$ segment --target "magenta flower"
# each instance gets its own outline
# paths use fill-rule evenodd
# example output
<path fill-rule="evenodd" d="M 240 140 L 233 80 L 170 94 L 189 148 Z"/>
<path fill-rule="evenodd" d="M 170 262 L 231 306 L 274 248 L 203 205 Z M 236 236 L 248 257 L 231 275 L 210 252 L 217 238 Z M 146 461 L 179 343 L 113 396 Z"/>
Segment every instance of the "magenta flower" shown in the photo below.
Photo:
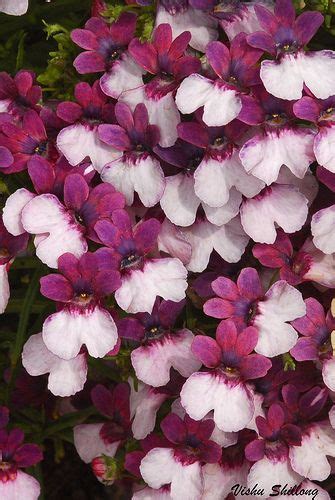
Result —
<path fill-rule="evenodd" d="M 191 351 L 191 346 L 194 336 L 192 332 L 185 328 L 174 328 L 174 323 L 184 307 L 186 301 L 175 302 L 156 299 L 153 309 L 151 313 L 138 313 L 135 317 L 122 319 L 118 324 L 118 330 L 121 337 L 142 344 L 131 352 L 131 361 L 138 379 L 154 387 L 164 386 L 170 379 L 170 369 L 174 368 L 184 377 L 188 377 L 196 370 L 200 368 L 200 364 Z"/>
<path fill-rule="evenodd" d="M 247 36 L 247 40 L 250 45 L 269 53 L 276 59 L 272 61 L 262 61 L 261 65 L 260 76 L 267 91 L 276 97 L 284 99 L 293 100 L 301 98 L 304 84 L 317 98 L 326 99 L 335 93 L 335 63 L 334 52 L 327 50 L 315 52 L 305 52 L 304 47 L 312 38 L 323 22 L 323 17 L 321 13 L 308 11 L 304 12 L 296 19 L 294 6 L 291 0 L 276 0 L 274 14 L 266 8 L 260 5 L 255 5 L 255 11 L 263 31 L 256 32 Z M 324 78 L 319 79 L 320 71 Z"/>
<path fill-rule="evenodd" d="M 229 47 L 220 42 L 212 42 L 207 46 L 206 55 L 209 63 L 215 74 L 214 80 L 197 74 L 192 74 L 181 83 L 176 95 L 176 103 L 180 111 L 184 114 L 190 114 L 204 105 L 203 121 L 210 126 L 221 126 L 227 124 L 239 116 L 243 103 L 240 95 L 248 91 L 249 87 L 259 83 L 259 71 L 255 65 L 261 56 L 261 51 L 250 47 L 246 41 L 246 35 L 242 33 L 234 38 Z"/>
<path fill-rule="evenodd" d="M 116 326 L 112 317 L 102 304 L 103 297 L 113 293 L 120 285 L 119 273 L 114 270 L 101 270 L 98 252 L 93 253 L 87 252 L 78 259 L 74 255 L 67 253 L 58 258 L 58 269 L 61 274 L 50 274 L 41 278 L 41 293 L 48 298 L 59 303 L 60 310 L 47 318 L 44 323 L 42 332 L 43 340 L 49 351 L 61 358 L 67 360 L 74 358 L 78 355 L 83 344 L 85 344 L 89 354 L 94 357 L 103 357 L 116 346 L 118 338 Z"/>
<path fill-rule="evenodd" d="M 253 391 L 247 382 L 264 376 L 271 367 L 271 361 L 264 356 L 252 353 L 258 342 L 258 333 L 256 328 L 249 327 L 238 334 L 235 324 L 230 320 L 220 322 L 216 332 L 216 340 L 206 336 L 196 336 L 192 344 L 192 350 L 195 355 L 209 371 L 203 371 L 192 374 L 185 383 L 181 392 L 181 403 L 189 415 L 196 420 L 202 419 L 209 411 L 214 410 L 214 420 L 219 429 L 228 432 L 238 431 L 246 427 L 252 418 L 255 410 Z"/>
<path fill-rule="evenodd" d="M 184 498 L 188 499 L 200 497 L 203 492 L 202 467 L 205 463 L 217 463 L 221 456 L 221 447 L 210 439 L 214 428 L 214 422 L 208 419 L 198 423 L 187 416 L 183 420 L 175 414 L 171 413 L 161 421 L 161 427 L 164 435 L 170 443 L 170 447 L 159 447 L 151 449 L 141 461 L 140 470 L 142 477 L 151 488 L 158 489 L 165 485 L 171 484 L 170 494 L 172 499 Z"/>
<path fill-rule="evenodd" d="M 219 319 L 228 318 L 233 320 L 240 329 L 246 326 L 254 326 L 258 331 L 258 340 L 254 350 L 258 353 L 271 357 L 287 352 L 297 343 L 297 333 L 288 322 L 303 316 L 306 310 L 301 293 L 283 280 L 275 282 L 265 294 L 256 270 L 252 268 L 244 268 L 240 273 L 236 284 L 230 279 L 223 277 L 219 277 L 212 283 L 212 287 L 217 297 L 208 300 L 204 306 L 204 312 L 208 315 Z"/>
<path fill-rule="evenodd" d="M 133 204 L 134 198 L 134 192 L 137 192 L 142 203 L 148 207 L 155 205 L 160 199 L 163 193 L 165 185 L 164 174 L 160 165 L 152 150 L 158 144 L 160 135 L 158 126 L 149 124 L 148 112 L 144 104 L 138 104 L 133 113 L 126 104 L 120 102 L 114 107 L 118 125 L 100 125 L 98 129 L 99 139 L 119 152 L 119 158 L 106 165 L 101 174 L 103 180 L 110 183 L 125 195 L 128 206 Z"/>
<path fill-rule="evenodd" d="M 35 74 L 30 71 L 24 70 L 20 70 L 13 79 L 7 72 L 0 72 L 0 108 L 1 112 L 7 112 L 12 114 L 17 117 L 23 116 L 28 110 L 32 109 L 38 112 L 39 108 L 38 103 L 42 96 L 42 92 L 41 87 L 35 84 Z"/>
<path fill-rule="evenodd" d="M 112 221 L 104 220 L 98 221 L 94 228 L 102 243 L 110 248 L 98 250 L 99 254 L 105 260 L 103 264 L 107 270 L 111 268 L 118 269 L 121 273 L 121 285 L 116 292 L 115 297 L 118 304 L 122 309 L 130 313 L 145 312 L 151 313 L 157 296 L 177 302 L 184 299 L 187 286 L 186 278 L 187 272 L 180 260 L 176 258 L 150 258 L 149 254 L 155 250 L 160 229 L 160 224 L 157 220 L 152 218 L 138 224 L 133 229 L 128 214 L 122 210 L 116 210 L 112 216 Z"/>

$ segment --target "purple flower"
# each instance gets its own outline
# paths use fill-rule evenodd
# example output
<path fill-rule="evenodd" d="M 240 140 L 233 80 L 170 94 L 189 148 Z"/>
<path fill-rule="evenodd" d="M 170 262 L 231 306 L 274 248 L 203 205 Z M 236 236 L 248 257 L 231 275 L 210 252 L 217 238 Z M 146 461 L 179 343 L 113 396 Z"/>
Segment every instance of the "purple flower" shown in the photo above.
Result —
<path fill-rule="evenodd" d="M 175 414 L 171 413 L 160 422 L 162 430 L 169 443 L 170 447 L 157 447 L 150 450 L 141 461 L 140 470 L 142 477 L 151 488 L 157 489 L 165 485 L 171 484 L 171 498 L 199 498 L 203 492 L 202 467 L 204 463 L 217 463 L 221 456 L 221 447 L 210 439 L 214 429 L 214 423 L 210 418 L 198 423 L 187 416 L 182 419 Z"/>
<path fill-rule="evenodd" d="M 0 72 L 0 106 L 1 112 L 7 112 L 19 117 L 25 114 L 28 110 L 32 109 L 38 111 L 39 108 L 38 103 L 42 96 L 42 92 L 41 87 L 35 84 L 35 74 L 30 71 L 24 70 L 20 70 L 13 79 L 7 72 Z"/>
<path fill-rule="evenodd" d="M 250 45 L 269 53 L 275 57 L 274 61 L 263 61 L 261 65 L 260 76 L 268 92 L 279 98 L 291 100 L 299 99 L 302 95 L 303 86 L 306 85 L 317 98 L 325 99 L 335 93 L 335 55 L 333 51 L 326 50 L 317 52 L 304 52 L 304 46 L 309 42 L 323 22 L 323 17 L 321 13 L 308 11 L 304 12 L 296 20 L 294 6 L 291 0 L 277 0 L 273 13 L 261 5 L 255 5 L 255 11 L 263 31 L 258 31 L 247 36 L 247 40 Z M 318 78 L 321 71 L 323 78 Z"/>
<path fill-rule="evenodd" d="M 137 104 L 133 113 L 125 103 L 118 102 L 114 108 L 118 125 L 100 125 L 98 129 L 99 140 L 119 151 L 120 157 L 104 167 L 101 175 L 103 180 L 110 183 L 125 195 L 127 204 L 132 205 L 134 198 L 134 192 L 137 192 L 142 203 L 148 207 L 155 205 L 160 199 L 163 193 L 165 185 L 164 174 L 158 161 L 153 154 L 152 150 L 158 144 L 160 135 L 158 126 L 149 124 L 148 112 L 144 104 Z"/>
<path fill-rule="evenodd" d="M 196 420 L 202 419 L 209 411 L 214 410 L 214 420 L 219 429 L 228 432 L 238 431 L 244 428 L 252 419 L 255 409 L 253 390 L 247 382 L 264 376 L 271 367 L 271 361 L 264 356 L 252 353 L 258 342 L 258 333 L 256 328 L 250 326 L 238 334 L 235 324 L 230 320 L 220 322 L 216 332 L 216 340 L 210 337 L 200 335 L 196 336 L 192 344 L 192 350 L 195 355 L 209 371 L 204 371 L 193 373 L 184 384 L 181 393 L 181 403 L 189 415 Z"/>
<path fill-rule="evenodd" d="M 255 351 L 268 357 L 272 357 L 286 352 L 296 344 L 297 334 L 293 327 L 288 322 L 304 315 L 306 310 L 301 293 L 283 280 L 275 282 L 264 295 L 264 293 L 257 271 L 252 268 L 244 268 L 240 273 L 236 284 L 228 278 L 222 277 L 217 278 L 211 285 L 218 297 L 210 299 L 204 304 L 204 311 L 207 315 L 217 318 L 230 318 L 241 328 L 251 325 L 258 329 L 258 339 Z"/>
<path fill-rule="evenodd" d="M 185 301 L 177 302 L 161 300 L 157 298 L 151 313 L 138 313 L 135 317 L 122 319 L 118 324 L 119 333 L 121 337 L 135 341 L 142 344 L 131 352 L 131 361 L 138 379 L 154 387 L 164 386 L 170 379 L 170 369 L 173 368 L 186 378 L 196 370 L 200 368 L 200 364 L 191 351 L 191 346 L 194 336 L 192 332 L 185 328 L 174 328 L 175 320 L 185 305 Z"/>
<path fill-rule="evenodd" d="M 48 298 L 59 303 L 60 310 L 47 318 L 44 323 L 42 333 L 44 342 L 48 350 L 62 359 L 69 360 L 77 356 L 83 344 L 85 344 L 89 354 L 94 357 L 103 357 L 116 346 L 118 338 L 115 324 L 111 315 L 102 305 L 102 300 L 104 296 L 112 294 L 120 285 L 120 279 L 118 271 L 100 269 L 100 261 L 98 252 L 93 253 L 87 252 L 78 259 L 74 255 L 67 253 L 58 258 L 58 269 L 61 274 L 50 274 L 41 278 L 41 293 Z"/>
<path fill-rule="evenodd" d="M 184 114 L 189 114 L 204 106 L 203 121 L 210 126 L 220 126 L 225 125 L 238 117 L 243 107 L 243 102 L 241 98 L 241 94 L 248 92 L 250 87 L 259 83 L 259 69 L 255 66 L 261 55 L 261 51 L 250 47 L 247 43 L 245 34 L 241 33 L 232 40 L 229 48 L 221 42 L 211 42 L 206 49 L 207 59 L 215 75 L 214 79 L 207 78 L 198 74 L 192 74 L 181 83 L 176 95 L 176 103 L 180 111 Z"/>
<path fill-rule="evenodd" d="M 112 216 L 112 221 L 102 220 L 97 222 L 94 228 L 102 243 L 110 248 L 99 250 L 101 257 L 105 259 L 104 265 L 107 269 L 114 268 L 120 270 L 122 284 L 115 294 L 116 301 L 121 308 L 129 313 L 146 312 L 151 313 L 157 296 L 177 302 L 184 298 L 187 285 L 186 280 L 187 272 L 180 260 L 176 258 L 151 258 L 147 255 L 155 250 L 160 229 L 160 223 L 155 219 L 149 219 L 138 224 L 133 228 L 128 214 L 122 210 L 116 210 Z"/>

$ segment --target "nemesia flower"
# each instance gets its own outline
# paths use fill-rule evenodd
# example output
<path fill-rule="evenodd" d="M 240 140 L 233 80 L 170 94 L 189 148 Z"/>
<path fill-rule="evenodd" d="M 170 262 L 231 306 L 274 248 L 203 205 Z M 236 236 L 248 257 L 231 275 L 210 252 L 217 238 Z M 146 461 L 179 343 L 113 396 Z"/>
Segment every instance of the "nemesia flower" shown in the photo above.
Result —
<path fill-rule="evenodd" d="M 185 383 L 181 391 L 181 403 L 189 416 L 196 420 L 202 419 L 209 411 L 214 409 L 213 418 L 219 429 L 228 432 L 235 432 L 244 428 L 252 418 L 254 411 L 253 392 L 247 381 L 264 376 L 271 367 L 271 361 L 260 354 L 251 354 L 258 342 L 257 328 L 249 327 L 238 334 L 235 324 L 230 320 L 220 322 L 216 332 L 216 340 L 206 336 L 197 335 L 192 344 L 192 351 L 210 371 L 194 372 Z"/>
<path fill-rule="evenodd" d="M 318 132 L 315 136 L 314 143 L 314 153 L 318 164 L 331 172 L 335 173 L 335 156 L 332 149 L 332 145 L 335 140 L 335 97 L 332 96 L 324 100 L 318 99 L 308 96 L 304 96 L 293 105 L 294 114 L 299 118 L 314 123 L 318 128 Z"/>
<path fill-rule="evenodd" d="M 38 114 L 33 110 L 29 110 L 24 114 L 21 127 L 9 122 L 1 124 L 0 129 L 0 161 L 4 173 L 8 174 L 24 170 L 32 164 L 38 162 L 47 163 L 52 157 L 55 154 L 51 145 L 49 144 L 44 125 Z M 8 158 L 10 154 L 13 160 L 9 163 Z"/>
<path fill-rule="evenodd" d="M 29 0 L 15 0 L 15 2 L 12 1 L 14 0 L 0 0 L 0 12 L 4 12 L 6 14 L 17 16 L 23 15 L 23 14 L 27 13 Z"/>
<path fill-rule="evenodd" d="M 269 53 L 276 59 L 272 61 L 266 60 L 261 62 L 260 76 L 267 91 L 276 97 L 289 100 L 295 100 L 301 98 L 304 84 L 317 98 L 326 99 L 335 93 L 335 60 L 333 51 L 325 50 L 314 52 L 305 52 L 304 47 L 311 39 L 323 22 L 323 17 L 321 13 L 317 12 L 306 11 L 296 19 L 294 6 L 291 0 L 276 0 L 273 13 L 261 5 L 255 5 L 255 11 L 263 31 L 256 32 L 248 35 L 247 40 L 250 45 Z M 323 78 L 319 79 L 321 73 Z"/>
<path fill-rule="evenodd" d="M 328 207 L 318 211 L 312 216 L 311 223 L 311 231 L 313 238 L 313 242 L 315 246 L 325 254 L 329 255 L 335 252 L 335 238 L 332 231 L 335 221 L 335 204 Z"/>
<path fill-rule="evenodd" d="M 197 74 L 193 74 L 187 77 L 181 84 L 176 95 L 176 103 L 180 111 L 184 114 L 190 114 L 204 105 L 203 121 L 209 126 L 219 126 L 226 125 L 238 116 L 242 109 L 243 104 L 240 95 L 250 87 L 259 83 L 259 72 L 255 65 L 261 56 L 262 52 L 247 45 L 245 34 L 241 33 L 234 38 L 229 49 L 222 43 L 215 41 L 210 43 L 206 49 L 206 56 L 211 67 L 215 73 L 215 80 Z"/>
<path fill-rule="evenodd" d="M 0 72 L 0 111 L 10 113 L 16 116 L 20 116 L 30 109 L 39 110 L 37 105 L 42 96 L 42 92 L 41 87 L 35 84 L 35 74 L 29 71 L 21 70 L 12 78 L 7 72 Z"/>
<path fill-rule="evenodd" d="M 313 130 L 305 127 L 300 127 L 295 124 L 292 106 L 290 102 L 275 98 L 266 92 L 263 87 L 259 86 L 253 90 L 253 96 L 243 96 L 242 100 L 244 107 L 238 118 L 249 125 L 261 125 L 261 131 L 245 142 L 241 148 L 239 155 L 246 172 L 250 173 L 269 184 L 277 181 L 281 167 L 285 165 L 297 178 L 304 178 L 310 164 L 314 161 L 313 144 L 315 134 Z"/>
<path fill-rule="evenodd" d="M 263 266 L 280 269 L 280 278 L 287 281 L 289 284 L 294 286 L 306 281 L 310 280 L 330 288 L 335 287 L 335 282 L 332 271 L 335 264 L 334 256 L 324 254 L 313 245 L 311 239 L 307 239 L 298 252 L 294 252 L 289 236 L 282 231 L 278 230 L 276 240 L 272 245 L 264 244 L 256 244 L 253 248 L 253 255 L 260 261 Z"/>
<path fill-rule="evenodd" d="M 272 11 L 273 7 L 272 2 L 267 0 L 244 2 L 237 0 L 228 0 L 230 1 L 219 2 L 213 13 L 218 20 L 219 18 L 219 24 L 225 32 L 230 40 L 240 33 L 250 34 L 260 30 L 260 25 L 255 10 L 255 5 L 263 5 Z"/>
<path fill-rule="evenodd" d="M 129 46 L 129 51 L 138 64 L 153 77 L 148 83 L 131 91 L 123 93 L 121 99 L 134 109 L 139 102 L 143 102 L 148 109 L 150 123 L 158 125 L 160 132 L 159 142 L 162 147 L 168 147 L 173 145 L 177 138 L 176 127 L 180 121 L 180 116 L 174 98 L 174 92 L 182 80 L 190 74 L 200 69 L 200 61 L 196 58 L 185 54 L 191 36 L 188 31 L 182 33 L 173 40 L 171 27 L 167 24 L 163 24 L 156 27 L 152 36 L 152 42 L 141 43 L 137 38 L 133 39 Z"/>
<path fill-rule="evenodd" d="M 240 273 L 236 284 L 228 278 L 220 277 L 213 281 L 212 287 L 217 297 L 208 300 L 204 306 L 205 314 L 219 319 L 226 318 L 232 319 L 238 327 L 253 326 L 258 330 L 258 340 L 255 348 L 256 352 L 265 356 L 273 357 L 286 352 L 296 344 L 298 336 L 293 327 L 287 322 L 302 317 L 307 311 L 300 292 L 283 280 L 278 281 L 271 286 L 265 295 L 257 272 L 254 268 L 244 268 Z"/>
<path fill-rule="evenodd" d="M 174 37 L 178 36 L 185 31 L 189 31 L 191 34 L 190 46 L 196 50 L 204 52 L 208 43 L 218 38 L 217 23 L 215 19 L 199 9 L 194 8 L 189 0 L 159 0 L 158 3 L 156 17 L 156 26 L 167 22 L 171 27 Z"/>
<path fill-rule="evenodd" d="M 99 171 L 110 161 L 118 155 L 114 148 L 108 147 L 99 139 L 97 131 L 100 123 L 112 123 L 115 119 L 114 110 L 114 106 L 100 89 L 99 82 L 95 82 L 91 88 L 88 83 L 82 82 L 77 84 L 74 90 L 74 95 L 77 102 L 68 101 L 60 103 L 57 108 L 57 116 L 69 125 L 62 129 L 57 136 L 57 146 L 67 159 L 71 165 L 77 165 L 87 157 L 89 157 L 94 167 Z"/>
<path fill-rule="evenodd" d="M 105 220 L 98 221 L 95 226 L 95 230 L 102 243 L 110 247 L 98 251 L 104 263 L 100 265 L 108 269 L 114 268 L 121 272 L 121 285 L 116 292 L 115 298 L 119 306 L 124 310 L 130 313 L 145 312 L 151 313 L 157 296 L 177 302 L 185 297 L 187 271 L 179 259 L 175 258 L 151 258 L 147 255 L 154 250 L 160 229 L 160 223 L 155 219 L 149 219 L 137 225 L 133 230 L 129 216 L 125 211 L 117 210 L 112 215 L 112 222 Z"/>
<path fill-rule="evenodd" d="M 27 247 L 28 239 L 28 235 L 12 236 L 6 229 L 3 222 L 2 217 L 0 217 L 0 314 L 2 314 L 6 309 L 10 294 L 10 291 L 8 279 L 8 270 L 16 255 Z"/>
<path fill-rule="evenodd" d="M 165 436 L 171 444 L 169 448 L 152 448 L 141 461 L 140 470 L 142 477 L 149 486 L 155 489 L 171 483 L 170 495 L 173 500 L 183 498 L 191 500 L 200 498 L 203 491 L 202 476 L 202 464 L 207 463 L 215 463 L 219 461 L 221 453 L 221 447 L 209 439 L 214 427 L 214 422 L 210 419 L 200 422 L 196 422 L 187 416 L 183 419 L 172 413 L 165 417 L 161 423 L 161 427 Z"/>
<path fill-rule="evenodd" d="M 99 137 L 101 141 L 119 151 L 120 157 L 104 167 L 101 174 L 103 181 L 108 182 L 124 194 L 128 205 L 132 204 L 134 200 L 134 192 L 138 193 L 140 199 L 145 206 L 154 206 L 160 199 L 165 188 L 164 174 L 158 161 L 153 155 L 152 150 L 158 143 L 160 135 L 157 125 L 150 125 L 147 110 L 144 104 L 137 104 L 133 114 L 127 105 L 119 102 L 115 107 L 115 113 L 119 125 L 100 125 L 98 129 Z"/>
<path fill-rule="evenodd" d="M 171 366 L 183 376 L 187 377 L 200 368 L 200 364 L 191 351 L 191 346 L 194 336 L 192 332 L 186 328 L 175 328 L 174 323 L 184 307 L 186 301 L 174 302 L 167 300 L 161 300 L 157 298 L 151 313 L 138 313 L 135 317 L 122 319 L 118 324 L 119 333 L 122 338 L 130 339 L 142 344 L 131 352 L 131 361 L 138 379 L 153 387 L 163 386 L 169 382 Z"/>
<path fill-rule="evenodd" d="M 107 95 L 116 98 L 126 89 L 135 88 L 142 83 L 142 69 L 136 64 L 127 51 L 127 47 L 134 35 L 136 24 L 136 15 L 127 12 L 121 14 L 117 20 L 110 24 L 100 17 L 92 17 L 86 23 L 84 29 L 76 29 L 71 32 L 71 40 L 85 50 L 85 51 L 78 55 L 73 63 L 78 73 L 83 74 L 101 72 L 105 72 L 100 81 L 103 92 Z"/>
<path fill-rule="evenodd" d="M 24 433 L 20 428 L 15 428 L 8 431 L 4 428 L 8 425 L 8 409 L 2 405 L 0 408 L 0 448 L 1 452 L 0 467 L 0 494 L 2 498 L 7 499 L 24 498 L 28 500 L 37 500 L 40 494 L 40 486 L 37 480 L 19 469 L 30 467 L 41 461 L 43 457 L 40 447 L 35 444 L 23 444 L 24 438 Z"/>
<path fill-rule="evenodd" d="M 35 235 L 36 253 L 40 259 L 51 267 L 57 267 L 57 260 L 64 253 L 69 252 L 80 258 L 87 250 L 87 243 L 85 236 L 95 241 L 99 241 L 94 230 L 95 223 L 101 218 L 105 218 L 112 214 L 114 210 L 124 208 L 124 199 L 123 195 L 115 191 L 112 186 L 103 184 L 91 189 L 83 176 L 77 173 L 67 175 L 64 181 L 64 206 L 59 200 L 57 196 L 48 193 L 33 197 L 24 207 L 21 214 L 22 227 L 28 232 Z M 26 197 L 26 193 L 22 193 L 22 202 Z M 19 198 L 15 197 L 16 204 Z"/>
<path fill-rule="evenodd" d="M 120 286 L 119 272 L 112 270 L 104 270 L 100 269 L 98 253 L 87 252 L 78 259 L 74 255 L 67 253 L 58 258 L 58 269 L 61 274 L 50 274 L 41 278 L 41 293 L 50 299 L 60 303 L 60 310 L 50 316 L 44 321 L 42 333 L 44 344 L 50 352 L 65 360 L 70 360 L 78 355 L 83 344 L 85 344 L 89 354 L 94 357 L 103 357 L 116 346 L 118 338 L 115 322 L 110 314 L 102 305 L 101 301 L 103 297 L 112 293 Z"/>
<path fill-rule="evenodd" d="M 23 348 L 22 357 L 22 364 L 29 374 L 33 376 L 38 376 L 49 372 L 48 383 L 48 389 L 55 395 L 64 397 L 70 396 L 83 389 L 87 376 L 87 357 L 85 352 L 81 352 L 75 357 L 68 360 L 65 360 L 55 355 L 47 349 L 43 341 L 42 333 L 30 336 Z"/>

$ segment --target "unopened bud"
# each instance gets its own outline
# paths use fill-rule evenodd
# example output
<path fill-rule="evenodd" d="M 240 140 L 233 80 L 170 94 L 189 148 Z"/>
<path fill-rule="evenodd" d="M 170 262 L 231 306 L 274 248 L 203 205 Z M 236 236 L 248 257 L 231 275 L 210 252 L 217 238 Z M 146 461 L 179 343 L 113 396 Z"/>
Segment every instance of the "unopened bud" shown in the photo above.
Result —
<path fill-rule="evenodd" d="M 92 470 L 94 474 L 100 482 L 107 486 L 112 485 L 119 475 L 119 467 L 118 462 L 114 458 L 106 456 L 107 455 L 103 455 L 93 459 L 91 463 Z"/>

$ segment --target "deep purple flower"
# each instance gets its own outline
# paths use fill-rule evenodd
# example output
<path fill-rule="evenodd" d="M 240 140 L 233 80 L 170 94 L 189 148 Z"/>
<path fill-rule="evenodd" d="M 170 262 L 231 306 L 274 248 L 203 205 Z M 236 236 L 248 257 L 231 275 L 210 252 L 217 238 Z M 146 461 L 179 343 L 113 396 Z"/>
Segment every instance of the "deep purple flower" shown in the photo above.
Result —
<path fill-rule="evenodd" d="M 15 116 L 21 116 L 31 109 L 38 111 L 39 109 L 38 103 L 42 96 L 42 92 L 41 87 L 35 84 L 35 75 L 30 71 L 24 70 L 20 70 L 13 79 L 7 72 L 0 72 L 0 106 L 1 112 L 7 112 L 12 114 Z"/>

